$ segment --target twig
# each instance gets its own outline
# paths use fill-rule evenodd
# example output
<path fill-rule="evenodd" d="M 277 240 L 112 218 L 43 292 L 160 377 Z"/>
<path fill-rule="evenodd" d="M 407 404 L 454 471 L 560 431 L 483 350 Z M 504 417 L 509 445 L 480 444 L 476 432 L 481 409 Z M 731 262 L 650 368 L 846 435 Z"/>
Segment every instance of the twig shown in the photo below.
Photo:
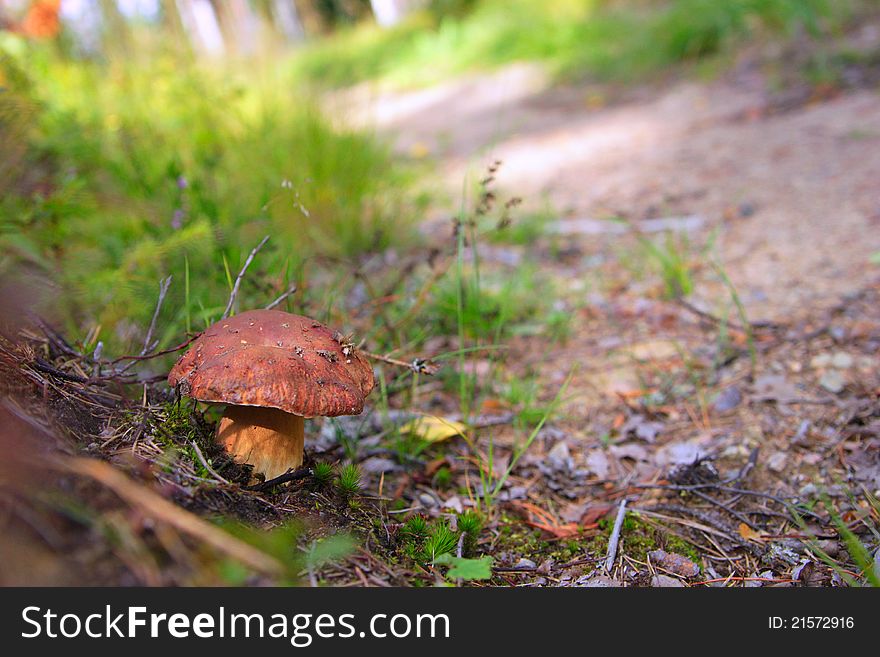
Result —
<path fill-rule="evenodd" d="M 151 349 L 151 343 L 157 320 L 159 314 L 173 277 L 170 275 L 160 282 L 160 290 L 155 309 L 147 332 L 145 338 L 142 350 L 139 356 L 143 356 L 154 350 L 155 344 Z"/>
<path fill-rule="evenodd" d="M 37 358 L 33 361 L 32 366 L 39 371 L 67 381 L 78 383 L 88 383 L 90 380 L 81 376 L 69 374 L 53 367 L 40 358 Z"/>
<path fill-rule="evenodd" d="M 728 577 L 716 578 L 695 582 L 694 585 L 705 585 L 714 583 L 735 581 L 736 582 L 742 582 L 753 581 L 769 583 L 794 583 L 798 581 L 793 579 L 775 578 L 747 577 L 733 576 Z"/>
<path fill-rule="evenodd" d="M 748 518 L 741 513 L 729 507 L 722 502 L 715 499 L 699 490 L 693 490 L 693 494 L 707 502 L 716 506 L 722 509 L 744 524 L 753 529 L 755 529 L 755 525 L 753 521 Z"/>
<path fill-rule="evenodd" d="M 61 460 L 52 459 L 48 463 L 51 467 L 90 478 L 110 489 L 134 508 L 155 519 L 171 526 L 261 572 L 277 575 L 286 572 L 283 564 L 273 557 L 176 505 L 145 486 L 140 484 L 107 463 L 93 459 L 74 457 Z"/>
<path fill-rule="evenodd" d="M 247 270 L 255 257 L 269 239 L 270 235 L 266 235 L 257 246 L 252 249 L 245 262 L 238 274 L 231 290 L 227 305 L 222 315 L 221 319 L 226 319 L 230 314 L 239 290 L 241 282 Z"/>
<path fill-rule="evenodd" d="M 675 299 L 678 305 L 689 312 L 715 325 L 721 325 L 725 324 L 731 329 L 745 333 L 752 329 L 777 329 L 782 326 L 777 323 L 765 320 L 748 322 L 748 328 L 739 323 L 728 319 L 722 319 L 713 314 L 699 308 L 681 296 Z"/>
<path fill-rule="evenodd" d="M 622 526 L 626 511 L 627 501 L 625 497 L 620 504 L 613 528 L 608 547 L 608 553 L 605 562 L 605 570 L 610 573 L 612 569 L 616 556 Z"/>
<path fill-rule="evenodd" d="M 132 356 L 122 356 L 109 361 L 109 364 L 115 364 L 124 360 L 138 361 L 139 360 L 146 360 L 155 358 L 182 350 L 191 344 L 202 333 L 199 333 L 189 338 L 184 342 L 176 346 L 159 352 L 155 352 L 146 355 Z"/>
<path fill-rule="evenodd" d="M 704 512 L 679 505 L 667 504 L 657 504 L 650 507 L 642 508 L 637 509 L 639 513 L 648 512 L 664 511 L 686 515 L 697 519 L 707 527 L 696 527 L 700 530 L 715 534 L 742 547 L 752 550 L 752 545 L 742 538 L 723 523 Z M 682 522 L 683 519 L 676 519 Z"/>
<path fill-rule="evenodd" d="M 194 449 L 199 461 L 212 476 L 219 481 L 230 486 L 230 482 L 217 473 L 209 464 L 197 444 L 191 440 L 190 443 Z"/>
<path fill-rule="evenodd" d="M 65 339 L 62 335 L 37 315 L 31 315 L 32 320 L 34 321 L 47 338 L 51 346 L 55 347 L 57 351 L 76 358 L 83 358 L 83 354 L 75 350 Z"/>
<path fill-rule="evenodd" d="M 400 367 L 408 369 L 415 373 L 419 374 L 434 375 L 441 367 L 429 359 L 415 358 L 409 362 L 361 350 L 361 353 L 368 358 Z"/>
<path fill-rule="evenodd" d="M 311 467 L 303 466 L 274 478 L 252 486 L 245 487 L 244 490 L 251 491 L 262 491 L 267 490 L 277 485 L 291 481 L 302 479 L 312 474 Z"/>
<path fill-rule="evenodd" d="M 723 485 L 727 482 L 719 483 L 711 483 L 687 485 L 661 484 L 645 484 L 637 483 L 629 484 L 629 488 L 644 489 L 654 489 L 680 491 L 694 492 L 700 489 L 707 489 L 734 494 L 763 498 L 776 502 L 784 507 L 788 508 L 792 504 L 784 498 L 767 493 Z M 822 520 L 821 516 L 811 511 L 804 509 L 803 514 Z M 730 481 L 735 481 L 739 477 L 735 477 Z"/>
<path fill-rule="evenodd" d="M 282 294 L 264 308 L 267 310 L 270 310 L 275 308 L 283 302 L 290 296 L 296 292 L 298 288 L 296 284 L 294 283 Z"/>

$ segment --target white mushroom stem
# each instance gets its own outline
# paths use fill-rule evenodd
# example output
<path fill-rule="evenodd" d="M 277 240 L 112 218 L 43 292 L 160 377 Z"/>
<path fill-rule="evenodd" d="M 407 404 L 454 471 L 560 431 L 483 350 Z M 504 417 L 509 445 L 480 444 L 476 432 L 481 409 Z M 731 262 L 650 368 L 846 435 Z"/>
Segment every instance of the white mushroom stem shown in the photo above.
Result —
<path fill-rule="evenodd" d="M 253 465 L 255 473 L 262 473 L 267 480 L 283 475 L 289 470 L 297 468 L 303 464 L 304 432 L 304 418 L 274 408 L 228 405 L 217 429 L 217 439 L 237 462 Z"/>

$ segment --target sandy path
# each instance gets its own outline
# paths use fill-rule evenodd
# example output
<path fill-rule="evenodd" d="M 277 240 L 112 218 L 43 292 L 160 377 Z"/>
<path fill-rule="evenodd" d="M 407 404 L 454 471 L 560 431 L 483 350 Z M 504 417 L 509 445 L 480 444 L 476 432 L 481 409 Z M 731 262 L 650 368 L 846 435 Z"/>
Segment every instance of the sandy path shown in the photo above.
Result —
<path fill-rule="evenodd" d="M 702 236 L 717 230 L 717 253 L 754 318 L 788 319 L 804 310 L 830 303 L 876 279 L 878 268 L 869 264 L 870 255 L 880 251 L 880 94 L 864 90 L 780 113 L 769 111 L 765 82 L 756 74 L 742 74 L 714 83 L 679 82 L 664 88 L 637 90 L 605 107 L 593 87 L 552 89 L 538 67 L 518 65 L 493 74 L 469 77 L 419 91 L 394 93 L 361 88 L 337 100 L 353 119 L 376 126 L 404 153 L 435 158 L 450 194 L 457 195 L 466 174 L 480 171 L 493 157 L 504 161 L 500 184 L 538 206 L 549 203 L 562 217 L 581 218 L 621 214 L 637 220 L 652 216 L 699 215 L 705 219 Z M 755 210 L 747 217 L 730 210 L 744 204 Z"/>

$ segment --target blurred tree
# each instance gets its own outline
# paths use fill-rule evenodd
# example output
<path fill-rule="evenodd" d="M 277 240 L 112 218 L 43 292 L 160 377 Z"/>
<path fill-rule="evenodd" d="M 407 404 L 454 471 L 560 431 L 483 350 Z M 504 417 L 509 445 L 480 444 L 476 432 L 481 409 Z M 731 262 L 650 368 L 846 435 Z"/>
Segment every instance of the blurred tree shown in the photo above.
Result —
<path fill-rule="evenodd" d="M 0 31 L 5 30 L 12 30 L 14 26 L 14 22 L 7 6 L 6 5 L 6 0 L 0 0 Z"/>
<path fill-rule="evenodd" d="M 129 53 L 130 38 L 128 25 L 115 0 L 99 0 L 102 22 L 102 38 L 105 54 L 113 53 L 123 55 Z"/>
<path fill-rule="evenodd" d="M 423 7 L 426 3 L 425 0 L 371 0 L 372 11 L 379 25 L 385 27 L 389 27 L 397 24 L 410 13 L 416 9 Z"/>
<path fill-rule="evenodd" d="M 293 0 L 295 7 L 300 18 L 306 35 L 310 36 L 323 34 L 328 31 L 329 26 L 320 5 L 321 3 L 316 0 Z"/>
<path fill-rule="evenodd" d="M 372 10 L 372 4 L 371 0 L 325 0 L 325 4 L 330 12 L 333 23 L 355 23 L 365 18 L 371 14 Z"/>
<path fill-rule="evenodd" d="M 189 51 L 191 45 L 181 14 L 179 4 L 177 0 L 160 0 L 159 4 L 161 21 L 164 27 L 176 45 Z"/>
<path fill-rule="evenodd" d="M 301 41 L 305 35 L 304 30 L 296 4 L 295 0 L 273 0 L 271 4 L 276 27 L 284 36 L 287 41 L 292 42 Z"/>
<path fill-rule="evenodd" d="M 231 10 L 230 3 L 223 0 L 210 0 L 210 4 L 213 10 L 222 35 L 225 52 L 235 52 L 237 44 L 237 39 L 235 21 L 234 16 Z"/>
<path fill-rule="evenodd" d="M 259 24 L 260 22 L 248 0 L 210 0 L 209 4 L 213 10 L 222 36 L 224 51 L 230 54 L 249 54 L 255 52 L 258 44 Z"/>
<path fill-rule="evenodd" d="M 430 0 L 428 4 L 428 9 L 438 17 L 449 16 L 461 17 L 473 10 L 477 4 L 477 0 Z"/>

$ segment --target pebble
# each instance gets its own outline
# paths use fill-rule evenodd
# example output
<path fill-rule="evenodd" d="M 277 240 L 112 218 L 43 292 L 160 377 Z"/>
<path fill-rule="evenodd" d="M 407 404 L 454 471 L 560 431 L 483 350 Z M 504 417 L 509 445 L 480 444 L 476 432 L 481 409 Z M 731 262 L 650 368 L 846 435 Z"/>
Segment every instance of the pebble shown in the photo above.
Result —
<path fill-rule="evenodd" d="M 836 394 L 842 392 L 845 386 L 845 380 L 840 371 L 835 369 L 836 370 L 829 370 L 823 373 L 819 381 L 820 386 L 829 392 Z"/>
<path fill-rule="evenodd" d="M 832 366 L 839 369 L 847 369 L 853 366 L 854 360 L 852 356 L 846 352 L 842 351 L 838 351 L 833 354 L 831 361 Z"/>
<path fill-rule="evenodd" d="M 670 588 L 677 587 L 684 587 L 684 584 L 679 580 L 667 575 L 657 574 L 652 577 L 651 582 L 652 587 Z"/>
<path fill-rule="evenodd" d="M 715 411 L 721 413 L 732 410 L 740 404 L 742 400 L 742 394 L 738 387 L 734 385 L 726 388 L 720 392 L 713 405 Z"/>
<path fill-rule="evenodd" d="M 784 452 L 776 452 L 769 457 L 767 463 L 767 467 L 771 470 L 778 473 L 783 471 L 787 462 L 787 456 Z"/>
<path fill-rule="evenodd" d="M 815 496 L 818 492 L 818 487 L 812 483 L 808 483 L 802 487 L 799 491 L 799 496 L 804 497 L 810 497 Z"/>
<path fill-rule="evenodd" d="M 606 588 L 621 587 L 622 585 L 619 581 L 610 577 L 603 575 L 593 576 L 595 577 L 583 576 L 576 580 L 576 586 L 592 588 Z"/>

